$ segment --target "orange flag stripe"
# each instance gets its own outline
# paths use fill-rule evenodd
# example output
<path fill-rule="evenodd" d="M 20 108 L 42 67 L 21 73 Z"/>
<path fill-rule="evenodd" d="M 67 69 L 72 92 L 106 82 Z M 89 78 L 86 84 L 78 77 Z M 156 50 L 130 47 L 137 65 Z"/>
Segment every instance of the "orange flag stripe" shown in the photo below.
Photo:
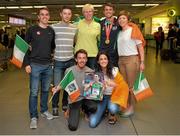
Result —
<path fill-rule="evenodd" d="M 151 89 L 152 88 L 146 88 L 146 89 L 139 93 L 135 95 L 137 101 L 140 101 L 153 95 L 153 93 Z"/>
<path fill-rule="evenodd" d="M 75 102 L 80 95 L 80 90 L 78 90 L 76 91 L 69 96 L 71 101 L 74 102 Z"/>
<path fill-rule="evenodd" d="M 113 91 L 111 97 L 111 102 L 114 103 L 118 104 L 119 106 L 123 108 L 127 108 L 127 104 L 129 92 L 129 89 L 127 84 L 124 80 L 121 74 L 120 75 L 119 71 L 115 77 L 114 81 L 117 85 Z"/>
<path fill-rule="evenodd" d="M 13 58 L 9 61 L 14 64 L 19 68 L 23 67 L 22 66 L 22 62 L 17 59 L 17 58 L 13 56 Z"/>

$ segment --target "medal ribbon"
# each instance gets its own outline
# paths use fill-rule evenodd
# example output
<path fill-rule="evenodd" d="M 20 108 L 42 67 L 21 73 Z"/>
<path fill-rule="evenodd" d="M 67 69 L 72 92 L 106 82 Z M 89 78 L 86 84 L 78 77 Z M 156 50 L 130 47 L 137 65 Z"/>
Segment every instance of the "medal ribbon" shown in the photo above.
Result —
<path fill-rule="evenodd" d="M 106 33 L 106 40 L 109 40 L 110 34 L 112 27 L 112 22 L 111 24 L 107 23 L 106 23 L 105 27 Z"/>

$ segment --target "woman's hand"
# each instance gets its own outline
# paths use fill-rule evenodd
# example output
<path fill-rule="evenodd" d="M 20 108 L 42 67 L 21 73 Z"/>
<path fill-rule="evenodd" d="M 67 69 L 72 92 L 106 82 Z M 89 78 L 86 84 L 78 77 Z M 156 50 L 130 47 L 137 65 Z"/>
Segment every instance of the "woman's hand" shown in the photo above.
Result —
<path fill-rule="evenodd" d="M 112 80 L 110 79 L 106 81 L 105 80 L 106 86 L 115 87 L 116 87 L 116 83 Z"/>
<path fill-rule="evenodd" d="M 144 46 L 143 48 L 142 44 L 141 44 L 137 46 L 138 48 L 140 59 L 140 71 L 144 71 L 145 67 L 144 62 Z"/>
<path fill-rule="evenodd" d="M 145 67 L 144 62 L 141 62 L 140 65 L 140 71 L 144 71 Z"/>

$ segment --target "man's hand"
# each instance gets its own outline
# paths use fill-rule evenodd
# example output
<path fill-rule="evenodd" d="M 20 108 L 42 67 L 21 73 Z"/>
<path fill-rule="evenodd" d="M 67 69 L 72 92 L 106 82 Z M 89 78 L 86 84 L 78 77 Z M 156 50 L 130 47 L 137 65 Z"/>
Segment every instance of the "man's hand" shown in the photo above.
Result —
<path fill-rule="evenodd" d="M 53 95 L 58 91 L 61 89 L 59 85 L 54 87 L 53 87 L 51 91 L 52 91 Z"/>
<path fill-rule="evenodd" d="M 26 73 L 30 74 L 31 72 L 31 66 L 29 65 L 28 64 L 25 68 Z"/>

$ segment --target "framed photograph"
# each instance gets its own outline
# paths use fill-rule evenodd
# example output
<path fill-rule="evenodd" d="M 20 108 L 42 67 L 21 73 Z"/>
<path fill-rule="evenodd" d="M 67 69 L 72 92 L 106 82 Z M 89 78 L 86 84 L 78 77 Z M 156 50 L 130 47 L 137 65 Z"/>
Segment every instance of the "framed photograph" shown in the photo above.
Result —
<path fill-rule="evenodd" d="M 103 98 L 103 88 L 104 78 L 103 73 L 95 72 L 87 72 L 86 74 L 85 72 L 84 88 L 84 97 L 87 99 L 98 100 L 102 100 Z"/>

